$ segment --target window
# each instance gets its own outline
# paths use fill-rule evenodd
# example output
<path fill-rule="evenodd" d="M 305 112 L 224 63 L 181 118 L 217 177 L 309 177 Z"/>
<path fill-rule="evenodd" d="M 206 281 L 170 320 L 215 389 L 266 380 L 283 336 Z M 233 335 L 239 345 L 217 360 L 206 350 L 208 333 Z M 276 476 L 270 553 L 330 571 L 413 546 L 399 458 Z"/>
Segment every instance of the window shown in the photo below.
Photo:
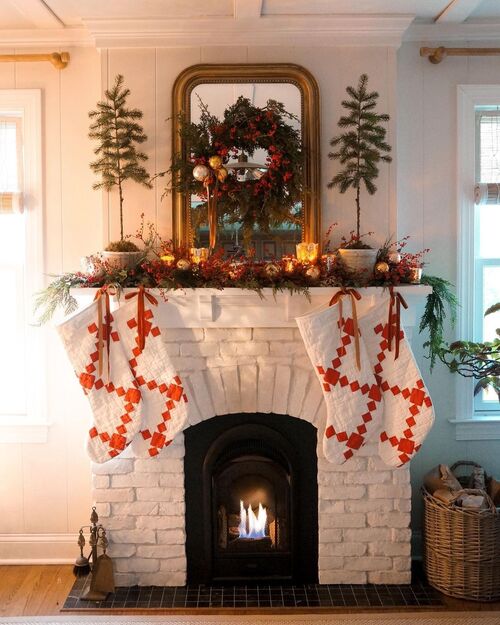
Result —
<path fill-rule="evenodd" d="M 457 337 L 478 341 L 491 339 L 498 324 L 498 316 L 484 317 L 484 312 L 488 306 L 500 300 L 500 250 L 497 242 L 500 223 L 500 204 L 475 204 L 474 189 L 476 183 L 500 183 L 500 85 L 458 85 L 457 143 L 458 261 L 457 291 L 460 304 Z M 456 381 L 456 417 L 450 420 L 456 424 L 456 439 L 461 440 L 485 440 L 500 439 L 500 406 L 496 397 L 485 391 L 474 397 L 475 381 L 457 376 Z"/>
<path fill-rule="evenodd" d="M 474 260 L 475 294 L 473 308 L 473 336 L 476 341 L 491 340 L 495 337 L 499 317 L 491 316 L 484 317 L 484 311 L 492 305 L 500 301 L 500 245 L 498 241 L 498 235 L 500 231 L 500 197 L 494 203 L 475 205 L 474 226 Z M 476 183 L 500 183 L 500 105 L 495 107 L 487 106 L 476 106 Z M 475 412 L 486 414 L 499 411 L 498 396 L 489 388 L 477 395 L 475 401 Z"/>
<path fill-rule="evenodd" d="M 0 326 L 2 330 L 2 357 L 0 363 L 0 442 L 22 441 L 35 442 L 45 440 L 46 431 L 44 391 L 44 356 L 42 331 L 34 326 L 31 315 L 33 293 L 41 288 L 43 275 L 42 232 L 43 223 L 41 181 L 41 111 L 39 90 L 0 90 L 0 283 L 2 290 L 2 304 L 0 308 Z"/>

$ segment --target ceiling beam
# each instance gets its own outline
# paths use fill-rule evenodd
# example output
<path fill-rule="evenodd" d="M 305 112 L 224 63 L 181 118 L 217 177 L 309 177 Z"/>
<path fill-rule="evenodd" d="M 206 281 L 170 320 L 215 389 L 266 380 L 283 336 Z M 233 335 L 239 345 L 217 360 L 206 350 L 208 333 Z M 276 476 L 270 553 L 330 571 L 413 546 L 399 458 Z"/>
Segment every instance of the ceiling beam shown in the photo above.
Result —
<path fill-rule="evenodd" d="M 452 0 L 447 5 L 435 19 L 435 23 L 463 23 L 482 2 L 484 0 Z"/>
<path fill-rule="evenodd" d="M 233 0 L 234 4 L 234 19 L 261 18 L 262 4 L 262 0 Z"/>
<path fill-rule="evenodd" d="M 64 27 L 64 23 L 60 19 L 43 0 L 9 0 L 16 10 L 30 23 L 36 28 L 53 28 Z"/>

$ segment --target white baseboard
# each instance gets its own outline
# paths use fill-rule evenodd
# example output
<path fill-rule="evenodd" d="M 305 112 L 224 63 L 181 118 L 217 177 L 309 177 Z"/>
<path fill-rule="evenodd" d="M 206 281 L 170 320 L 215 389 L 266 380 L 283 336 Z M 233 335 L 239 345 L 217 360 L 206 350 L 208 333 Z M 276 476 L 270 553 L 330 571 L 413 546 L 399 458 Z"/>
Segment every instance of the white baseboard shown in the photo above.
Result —
<path fill-rule="evenodd" d="M 77 536 L 73 534 L 0 534 L 0 565 L 58 564 L 73 564 L 78 555 Z"/>

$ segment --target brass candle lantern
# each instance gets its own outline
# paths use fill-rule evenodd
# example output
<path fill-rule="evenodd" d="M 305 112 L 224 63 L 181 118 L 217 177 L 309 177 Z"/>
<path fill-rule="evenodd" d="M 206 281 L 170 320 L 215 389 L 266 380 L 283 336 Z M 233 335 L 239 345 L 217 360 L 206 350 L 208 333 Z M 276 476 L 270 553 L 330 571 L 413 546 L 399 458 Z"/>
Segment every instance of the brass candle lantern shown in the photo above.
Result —
<path fill-rule="evenodd" d="M 80 555 L 77 559 L 73 571 L 76 577 L 86 576 L 90 573 L 90 577 L 85 584 L 81 597 L 83 599 L 91 601 L 101 601 L 105 599 L 109 593 L 115 591 L 112 559 L 106 553 L 109 542 L 106 535 L 106 531 L 102 524 L 98 524 L 99 518 L 94 506 L 90 518 L 90 525 L 80 527 L 77 543 L 80 549 Z M 89 532 L 88 542 L 91 549 L 90 553 L 88 557 L 84 556 L 84 550 L 86 543 L 84 532 L 87 528 Z M 98 557 L 98 547 L 104 552 Z"/>
<path fill-rule="evenodd" d="M 296 245 L 296 253 L 298 261 L 304 264 L 311 264 L 316 262 L 318 258 L 318 251 L 319 247 L 318 243 L 312 243 L 303 242 Z"/>
<path fill-rule="evenodd" d="M 419 284 L 421 283 L 422 273 L 422 268 L 420 267 L 416 266 L 411 268 L 410 267 L 408 277 L 410 285 L 411 284 Z"/>
<path fill-rule="evenodd" d="M 191 262 L 198 265 L 202 262 L 206 262 L 208 260 L 209 252 L 208 248 L 197 248 L 191 247 L 190 252 Z"/>

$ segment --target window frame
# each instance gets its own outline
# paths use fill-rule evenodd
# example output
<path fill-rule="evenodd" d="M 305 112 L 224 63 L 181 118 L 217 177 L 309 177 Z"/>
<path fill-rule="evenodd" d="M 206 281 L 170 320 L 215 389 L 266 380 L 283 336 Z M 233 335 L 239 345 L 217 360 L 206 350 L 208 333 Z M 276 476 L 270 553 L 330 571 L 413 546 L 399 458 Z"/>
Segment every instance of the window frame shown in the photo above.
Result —
<path fill-rule="evenodd" d="M 477 145 L 476 137 L 477 129 L 476 106 L 497 106 L 500 102 L 500 85 L 457 85 L 457 185 L 456 189 L 458 210 L 457 252 L 458 269 L 457 284 L 457 293 L 460 304 L 457 323 L 457 334 L 461 339 L 472 340 L 474 336 L 474 314 L 475 300 L 478 296 L 478 282 L 477 271 L 480 264 L 475 262 L 476 229 L 475 225 L 476 217 L 474 198 L 474 187 L 476 179 Z M 456 440 L 485 440 L 500 439 L 500 411 L 489 411 L 489 416 L 476 409 L 475 400 L 473 392 L 475 381 L 456 376 L 456 395 L 455 418 L 449 420 L 456 425 Z"/>
<path fill-rule="evenodd" d="M 43 244 L 44 210 L 42 171 L 42 98 L 40 89 L 0 89 L 0 114 L 7 112 L 19 114 L 22 119 L 23 158 L 21 199 L 25 220 L 26 251 L 25 266 L 33 269 L 25 272 L 24 285 L 25 318 L 26 322 L 26 339 L 29 351 L 27 362 L 27 384 L 26 391 L 27 409 L 25 415 L 0 415 L 0 442 L 8 443 L 23 442 L 46 442 L 48 429 L 46 397 L 47 377 L 45 333 L 34 322 L 30 313 L 33 294 L 42 289 L 44 282 L 44 248 Z"/>

